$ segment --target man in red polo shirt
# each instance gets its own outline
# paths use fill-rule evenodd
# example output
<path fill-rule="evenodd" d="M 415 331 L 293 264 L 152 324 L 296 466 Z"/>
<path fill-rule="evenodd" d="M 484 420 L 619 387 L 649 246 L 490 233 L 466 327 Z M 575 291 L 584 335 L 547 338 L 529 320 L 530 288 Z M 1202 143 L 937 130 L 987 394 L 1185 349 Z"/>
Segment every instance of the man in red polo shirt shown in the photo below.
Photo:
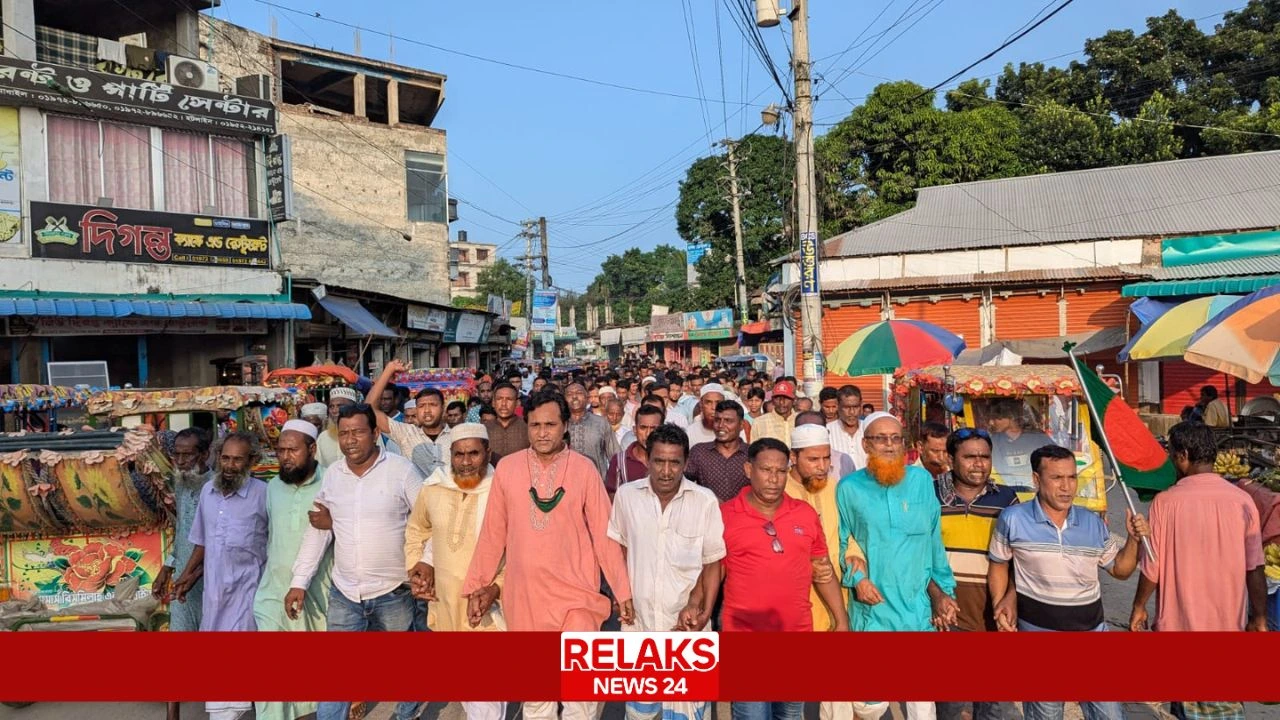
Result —
<path fill-rule="evenodd" d="M 764 438 L 750 444 L 744 469 L 751 484 L 721 506 L 727 555 L 721 564 L 724 574 L 723 631 L 813 631 L 809 592 L 812 585 L 836 620 L 835 632 L 849 630 L 847 613 L 843 611 L 841 594 L 818 515 L 811 505 L 785 495 L 790 456 L 787 446 L 775 439 Z M 803 703 L 770 702 L 734 703 L 733 720 L 800 720 Z M 720 573 L 704 573 L 701 585 L 704 596 L 701 603 L 691 600 L 691 606 L 702 606 L 704 615 L 714 603 Z"/>

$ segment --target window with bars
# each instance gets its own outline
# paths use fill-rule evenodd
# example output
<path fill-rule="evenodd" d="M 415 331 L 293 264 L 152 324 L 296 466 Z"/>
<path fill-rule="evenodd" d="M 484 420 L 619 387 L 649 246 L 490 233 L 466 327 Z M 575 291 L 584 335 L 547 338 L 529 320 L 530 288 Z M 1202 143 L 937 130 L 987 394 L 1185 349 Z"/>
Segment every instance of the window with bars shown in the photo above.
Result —
<path fill-rule="evenodd" d="M 414 222 L 423 222 L 446 223 L 448 216 L 448 203 L 444 157 L 438 154 L 413 151 L 405 151 L 407 210 L 408 220 Z"/>
<path fill-rule="evenodd" d="M 108 198 L 114 207 L 157 210 L 193 214 L 209 212 L 232 217 L 258 217 L 256 150 L 252 141 L 56 115 L 47 116 L 49 180 L 49 198 L 54 202 L 94 205 L 102 198 Z M 157 206 L 156 197 L 162 198 L 162 205 Z"/>

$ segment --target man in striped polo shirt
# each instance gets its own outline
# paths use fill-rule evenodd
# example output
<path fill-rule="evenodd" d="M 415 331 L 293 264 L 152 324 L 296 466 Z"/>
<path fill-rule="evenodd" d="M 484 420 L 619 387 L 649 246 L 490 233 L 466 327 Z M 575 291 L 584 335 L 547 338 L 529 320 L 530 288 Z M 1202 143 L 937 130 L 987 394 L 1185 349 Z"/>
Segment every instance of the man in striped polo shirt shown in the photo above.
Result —
<path fill-rule="evenodd" d="M 1046 445 L 1031 453 L 1030 464 L 1037 493 L 1034 501 L 1007 507 L 1000 515 L 990 542 L 988 580 L 996 624 L 1003 630 L 1038 631 L 1106 631 L 1098 571 L 1100 566 L 1118 580 L 1125 580 L 1137 569 L 1140 540 L 1150 532 L 1144 517 L 1126 510 L 1128 536 L 1126 541 L 1111 533 L 1100 516 L 1073 504 L 1078 488 L 1076 461 L 1072 451 L 1056 445 Z M 1120 720 L 1125 716 L 1120 702 L 1085 702 L 1081 704 L 1085 720 Z M 1064 711 L 1062 702 L 1028 702 L 1023 705 L 1027 720 L 1061 720 Z M 1009 587 L 1009 562 L 1014 560 L 1015 588 Z"/>
<path fill-rule="evenodd" d="M 1017 493 L 1012 488 L 992 482 L 992 442 L 989 434 L 982 429 L 962 428 L 945 436 L 945 451 L 950 459 L 950 470 L 942 472 L 934 483 L 941 507 L 940 529 L 942 539 L 956 582 L 955 597 L 959 607 L 956 624 L 960 630 L 975 632 L 996 630 L 987 584 L 988 564 L 987 553 L 997 519 L 1003 509 L 1018 503 Z M 1017 720 L 1021 714 L 1012 702 L 937 702 L 937 720 L 959 720 L 966 716 L 974 720 Z"/>
<path fill-rule="evenodd" d="M 941 535 L 956 582 L 956 597 L 959 608 L 956 625 L 963 631 L 997 631 L 987 585 L 988 561 L 987 555 L 996 521 L 1002 510 L 1018 502 L 1017 494 L 1012 488 L 995 483 L 992 479 L 992 442 L 989 434 L 982 429 L 962 428 L 946 437 L 946 451 L 951 460 L 951 470 L 943 472 L 934 483 L 941 506 Z"/>

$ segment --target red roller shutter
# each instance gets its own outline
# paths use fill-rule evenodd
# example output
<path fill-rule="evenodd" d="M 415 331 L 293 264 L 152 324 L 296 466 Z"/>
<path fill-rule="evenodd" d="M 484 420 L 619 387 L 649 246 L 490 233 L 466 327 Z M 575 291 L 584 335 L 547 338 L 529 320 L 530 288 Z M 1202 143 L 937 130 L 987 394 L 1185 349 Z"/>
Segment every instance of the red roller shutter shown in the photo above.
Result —
<path fill-rule="evenodd" d="M 1058 295 L 1055 291 L 1040 295 L 1035 293 L 1014 295 L 1004 299 L 997 293 L 993 299 L 995 335 L 996 340 L 1031 339 L 1059 335 L 1058 302 Z"/>
<path fill-rule="evenodd" d="M 980 347 L 981 339 L 981 318 L 980 314 L 981 300 L 976 294 L 972 299 L 950 298 L 933 303 L 924 298 L 914 298 L 903 306 L 895 300 L 892 304 L 894 319 L 915 320 L 929 322 L 961 336 L 966 342 L 967 347 L 974 348 Z"/>
<path fill-rule="evenodd" d="M 1128 309 L 1131 299 L 1122 297 L 1118 286 L 1089 286 L 1082 295 L 1074 288 L 1068 287 L 1066 295 L 1067 305 L 1067 334 L 1094 331 L 1111 327 L 1124 327 L 1127 321 Z"/>
<path fill-rule="evenodd" d="M 1162 411 L 1167 414 L 1179 414 L 1185 407 L 1195 405 L 1199 398 L 1200 387 L 1210 385 L 1217 388 L 1220 396 L 1224 394 L 1224 389 L 1229 386 L 1234 388 L 1234 379 L 1219 372 L 1180 360 L 1161 361 L 1161 383 Z M 1233 400 L 1232 409 L 1235 409 Z"/>

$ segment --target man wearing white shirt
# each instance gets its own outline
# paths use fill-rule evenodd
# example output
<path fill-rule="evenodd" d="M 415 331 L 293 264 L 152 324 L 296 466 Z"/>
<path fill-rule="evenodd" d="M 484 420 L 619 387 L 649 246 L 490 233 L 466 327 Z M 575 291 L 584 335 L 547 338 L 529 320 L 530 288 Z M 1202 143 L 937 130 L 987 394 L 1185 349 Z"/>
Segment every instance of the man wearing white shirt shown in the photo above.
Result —
<path fill-rule="evenodd" d="M 344 458 L 326 470 L 322 487 L 316 497 L 317 512 L 311 513 L 313 526 L 306 531 L 294 566 L 291 587 L 284 600 L 289 618 L 298 617 L 307 589 L 331 541 L 335 544 L 332 583 L 327 612 L 328 631 L 410 631 L 416 614 L 405 565 L 404 542 L 405 528 L 423 480 L 412 462 L 377 448 L 377 418 L 371 406 L 360 404 L 342 408 L 338 421 L 339 441 Z M 346 720 L 351 706 L 348 702 L 321 702 L 316 720 Z M 420 703 L 404 702 L 396 707 L 395 720 L 409 720 L 417 714 Z"/>
<path fill-rule="evenodd" d="M 659 632 L 675 630 L 703 630 L 712 611 L 703 592 L 693 593 L 707 568 L 714 568 L 714 577 L 719 577 L 718 565 L 726 553 L 723 537 L 723 523 L 716 496 L 709 490 L 695 484 L 682 475 L 689 452 L 689 439 L 681 429 L 666 424 L 653 431 L 648 438 L 649 477 L 621 486 L 615 498 L 607 535 L 626 549 L 627 572 L 633 583 L 634 623 L 622 625 L 624 630 Z M 661 703 L 628 702 L 626 706 L 627 720 L 637 720 L 667 716 Z M 678 703 L 665 709 L 690 718 L 706 714 L 706 704 Z"/>
<path fill-rule="evenodd" d="M 844 453 L 851 457 L 856 469 L 866 468 L 867 463 L 867 454 L 862 442 L 864 429 L 861 422 L 862 398 L 860 390 L 856 386 L 846 385 L 839 388 L 838 393 L 839 407 L 837 420 L 827 425 L 832 450 Z"/>

